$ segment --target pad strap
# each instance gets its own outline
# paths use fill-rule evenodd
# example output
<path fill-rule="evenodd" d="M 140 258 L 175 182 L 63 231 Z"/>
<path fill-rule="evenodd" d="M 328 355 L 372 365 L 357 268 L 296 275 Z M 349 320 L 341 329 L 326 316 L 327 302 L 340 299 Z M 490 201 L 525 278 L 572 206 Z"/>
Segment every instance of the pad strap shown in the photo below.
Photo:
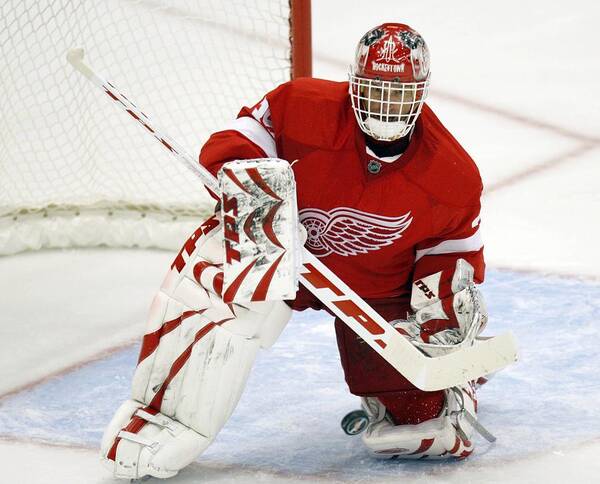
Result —
<path fill-rule="evenodd" d="M 137 416 L 148 422 L 152 423 L 162 428 L 165 428 L 175 434 L 175 422 L 171 419 L 164 415 L 159 413 L 155 415 L 149 413 L 142 409 L 140 409 L 134 414 Z"/>
<path fill-rule="evenodd" d="M 119 438 L 142 445 L 148 448 L 152 452 L 156 450 L 158 443 L 157 441 L 151 440 L 143 437 L 138 434 L 121 430 L 118 434 Z"/>

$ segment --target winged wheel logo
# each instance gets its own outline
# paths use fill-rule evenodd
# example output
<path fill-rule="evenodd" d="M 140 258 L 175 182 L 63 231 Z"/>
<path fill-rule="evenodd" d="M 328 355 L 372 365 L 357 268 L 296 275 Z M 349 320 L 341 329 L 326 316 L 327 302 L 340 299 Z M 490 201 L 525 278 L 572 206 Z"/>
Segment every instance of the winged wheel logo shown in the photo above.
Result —
<path fill-rule="evenodd" d="M 377 250 L 389 245 L 399 238 L 412 222 L 410 212 L 398 217 L 391 217 L 368 213 L 345 207 L 341 207 L 326 211 L 315 208 L 302 209 L 299 213 L 299 219 L 306 229 L 308 237 L 306 244 L 307 248 L 318 257 L 323 257 L 332 253 L 336 253 L 343 256 L 351 256 Z"/>

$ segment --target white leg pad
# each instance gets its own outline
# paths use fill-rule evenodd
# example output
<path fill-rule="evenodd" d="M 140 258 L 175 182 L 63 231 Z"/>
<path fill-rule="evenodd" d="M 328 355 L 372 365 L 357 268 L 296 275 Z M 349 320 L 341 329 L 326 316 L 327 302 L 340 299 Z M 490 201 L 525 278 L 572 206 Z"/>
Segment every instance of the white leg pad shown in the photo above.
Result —
<path fill-rule="evenodd" d="M 239 401 L 259 347 L 258 338 L 248 339 L 232 334 L 226 329 L 216 326 L 192 347 L 188 360 L 167 387 L 160 407 L 162 413 L 152 415 L 140 409 L 148 408 L 139 401 L 151 402 L 160 388 L 160 383 L 153 387 L 138 376 L 134 379 L 133 400 L 126 401 L 117 412 L 106 430 L 102 445 L 102 456 L 117 478 L 137 478 L 149 475 L 156 477 L 169 477 L 194 460 L 211 442 L 230 416 Z M 155 359 L 154 368 L 143 373 L 150 376 L 149 381 L 163 381 L 172 365 L 157 364 Z M 145 421 L 141 429 L 131 432 L 127 429 L 140 419 Z M 114 460 L 106 458 L 115 444 Z M 154 374 L 159 369 L 159 375 Z"/>
<path fill-rule="evenodd" d="M 171 269 L 152 305 L 138 364 L 133 378 L 132 397 L 119 408 L 106 430 L 102 443 L 102 458 L 115 477 L 135 479 L 148 475 L 163 478 L 172 476 L 195 459 L 213 440 L 233 412 L 241 396 L 259 348 L 270 346 L 278 337 L 291 315 L 291 309 L 282 301 L 236 304 L 224 304 L 215 286 L 216 270 L 206 266 L 206 262 L 220 264 L 221 246 L 215 243 L 219 232 L 214 229 L 195 238 L 195 248 L 183 265 Z M 205 268 L 206 278 L 199 268 Z"/>
<path fill-rule="evenodd" d="M 363 407 L 371 421 L 362 437 L 363 443 L 375 457 L 385 459 L 393 457 L 405 459 L 433 459 L 464 458 L 473 453 L 474 447 L 471 437 L 474 430 L 465 415 L 465 411 L 475 416 L 476 402 L 472 386 L 465 386 L 446 390 L 446 405 L 440 416 L 416 425 L 395 425 L 387 418 L 380 418 L 386 413 L 381 411 L 382 404 L 375 398 L 369 398 L 363 399 Z"/>
<path fill-rule="evenodd" d="M 182 424 L 159 413 L 155 415 L 150 414 L 140 409 L 140 403 L 130 399 L 122 405 L 109 427 L 113 428 L 111 433 L 108 428 L 102 443 L 102 455 L 106 456 L 112 447 L 114 438 L 110 435 L 116 430 L 118 441 L 114 460 L 103 458 L 102 462 L 117 478 L 136 479 L 149 475 L 160 478 L 172 477 L 177 474 L 178 470 L 192 462 L 194 458 L 208 447 L 210 440 Z M 119 429 L 135 418 L 146 421 L 143 428 L 135 433 Z"/>

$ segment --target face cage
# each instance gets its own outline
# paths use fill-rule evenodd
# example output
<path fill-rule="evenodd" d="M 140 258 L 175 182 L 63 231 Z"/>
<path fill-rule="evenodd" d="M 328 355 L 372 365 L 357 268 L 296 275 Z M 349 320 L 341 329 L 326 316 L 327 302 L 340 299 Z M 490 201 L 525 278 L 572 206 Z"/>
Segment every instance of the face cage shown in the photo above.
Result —
<path fill-rule="evenodd" d="M 429 75 L 425 81 L 409 83 L 376 80 L 356 76 L 351 73 L 349 77 L 349 92 L 354 113 L 361 130 L 370 137 L 382 141 L 392 141 L 403 137 L 409 134 L 416 122 L 428 93 L 429 85 Z"/>

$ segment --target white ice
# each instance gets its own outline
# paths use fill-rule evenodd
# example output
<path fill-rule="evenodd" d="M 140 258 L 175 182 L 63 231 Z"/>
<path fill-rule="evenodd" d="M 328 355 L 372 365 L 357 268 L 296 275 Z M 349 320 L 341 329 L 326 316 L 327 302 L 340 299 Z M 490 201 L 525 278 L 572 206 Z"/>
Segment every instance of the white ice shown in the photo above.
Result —
<path fill-rule="evenodd" d="M 597 53 L 597 24 L 600 8 L 590 1 L 453 2 L 337 1 L 313 2 L 315 76 L 343 80 L 357 40 L 367 28 L 387 20 L 405 20 L 426 37 L 432 51 L 433 89 L 430 105 L 478 162 L 487 188 L 484 198 L 483 223 L 489 273 L 483 289 L 490 303 L 490 333 L 513 328 L 522 347 L 521 363 L 499 375 L 480 391 L 481 420 L 499 439 L 493 447 L 478 439 L 478 451 L 467 461 L 441 464 L 376 462 L 367 457 L 358 438 L 348 438 L 339 429 L 339 418 L 358 403 L 345 389 L 329 317 L 313 312 L 298 313 L 273 349 L 261 354 L 238 409 L 208 452 L 171 482 L 469 482 L 598 482 L 600 442 L 600 359 L 596 344 L 600 326 L 600 258 L 598 254 L 600 199 L 597 188 L 600 120 L 600 58 Z M 0 259 L 0 483 L 113 483 L 97 461 L 98 440 L 105 424 L 127 393 L 147 306 L 174 254 L 156 251 L 94 249 L 28 253 Z"/>

